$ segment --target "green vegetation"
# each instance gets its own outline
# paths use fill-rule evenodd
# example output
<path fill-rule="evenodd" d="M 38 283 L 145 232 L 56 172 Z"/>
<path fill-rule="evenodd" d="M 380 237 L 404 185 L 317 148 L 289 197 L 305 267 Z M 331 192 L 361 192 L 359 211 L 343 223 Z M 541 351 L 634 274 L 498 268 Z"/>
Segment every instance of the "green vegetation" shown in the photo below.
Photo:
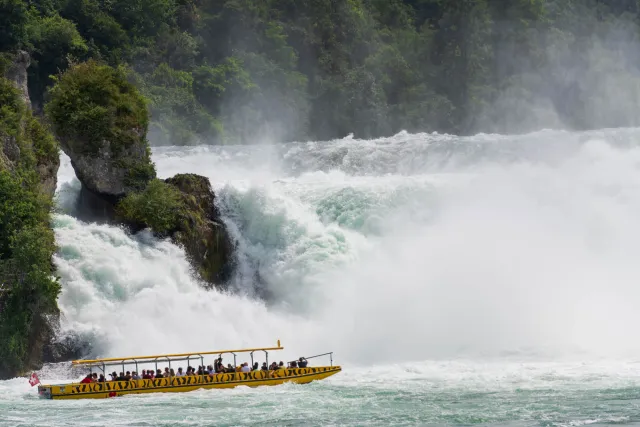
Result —
<path fill-rule="evenodd" d="M 77 62 L 94 59 L 116 67 L 126 65 L 129 77 L 149 100 L 151 141 L 157 144 L 224 143 L 249 142 L 267 135 L 277 139 L 336 138 L 353 132 L 358 138 L 390 134 L 403 130 L 463 133 L 479 131 L 515 131 L 562 124 L 577 128 L 637 124 L 630 111 L 637 108 L 640 61 L 637 50 L 640 9 L 637 0 L 456 0 L 319 0 L 309 1 L 283 0 L 51 0 L 46 2 L 26 0 L 0 0 L 0 51 L 28 50 L 33 56 L 29 85 L 33 102 L 39 107 L 53 81 L 51 77 Z M 621 101 L 610 101 L 613 92 Z"/>
<path fill-rule="evenodd" d="M 51 135 L 26 108 L 13 84 L 4 78 L 0 78 L 0 148 L 15 154 L 10 157 L 0 154 L 0 283 L 3 287 L 0 291 L 0 379 L 37 366 L 44 346 L 52 332 L 52 315 L 58 315 L 57 298 L 60 288 L 57 280 L 53 275 L 51 258 L 55 250 L 54 236 L 49 224 L 50 197 L 42 192 L 36 166 L 51 161 L 53 155 L 57 155 L 57 147 Z"/>
<path fill-rule="evenodd" d="M 144 99 L 133 85 L 127 81 L 125 71 L 121 68 L 113 68 L 107 65 L 102 65 L 92 60 L 74 66 L 64 73 L 49 92 L 50 100 L 46 106 L 47 115 L 52 121 L 58 136 L 64 139 L 74 152 L 91 155 L 96 154 L 103 145 L 105 140 L 109 141 L 112 152 L 117 153 L 123 149 L 145 141 L 148 124 L 147 109 Z"/>
<path fill-rule="evenodd" d="M 126 222 L 143 226 L 148 226 L 155 232 L 161 235 L 166 234 L 176 229 L 179 223 L 179 218 L 185 207 L 180 191 L 174 187 L 158 179 L 153 179 L 143 191 L 130 194 L 120 201 L 117 207 L 117 214 Z"/>
<path fill-rule="evenodd" d="M 231 242 L 224 226 L 217 222 L 217 213 L 209 180 L 205 177 L 193 174 L 179 174 L 164 181 L 155 179 L 150 182 L 145 190 L 129 194 L 118 203 L 115 214 L 123 221 L 136 229 L 150 227 L 154 233 L 163 237 L 170 236 L 175 243 L 182 246 L 202 279 L 214 286 L 222 283 L 229 278 L 229 264 L 232 254 Z"/>

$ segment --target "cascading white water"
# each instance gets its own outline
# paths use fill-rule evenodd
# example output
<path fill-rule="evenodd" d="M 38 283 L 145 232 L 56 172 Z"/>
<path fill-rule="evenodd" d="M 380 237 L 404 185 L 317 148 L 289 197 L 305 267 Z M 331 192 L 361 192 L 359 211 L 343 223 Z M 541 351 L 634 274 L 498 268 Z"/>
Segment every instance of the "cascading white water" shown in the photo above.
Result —
<path fill-rule="evenodd" d="M 181 249 L 143 234 L 133 239 L 117 228 L 82 223 L 64 214 L 56 215 L 56 235 L 61 249 L 56 261 L 65 286 L 60 301 L 66 328 L 91 336 L 100 354 L 114 355 L 267 344 L 280 337 L 294 355 L 334 349 L 343 361 L 359 363 L 515 352 L 552 355 L 585 353 L 620 354 L 639 349 L 632 337 L 639 316 L 634 308 L 640 294 L 640 263 L 640 150 L 636 148 L 640 130 L 630 129 L 580 133 L 544 131 L 522 136 L 478 135 L 474 137 L 403 133 L 374 141 L 344 140 L 245 147 L 155 148 L 153 157 L 162 178 L 186 171 L 209 176 L 216 191 L 220 209 L 238 245 L 238 273 L 232 284 L 233 294 L 202 291 L 191 276 Z M 60 188 L 74 194 L 73 172 L 65 158 L 60 174 Z M 254 299 L 257 286 L 269 295 L 266 303 Z M 69 206 L 67 196 L 62 196 L 60 206 Z"/>
<path fill-rule="evenodd" d="M 60 299 L 64 330 L 88 338 L 95 354 L 116 356 L 275 344 L 279 337 L 287 349 L 279 360 L 331 350 L 345 369 L 339 375 L 312 384 L 125 397 L 103 401 L 40 401 L 24 377 L 0 382 L 0 426 L 58 426 L 73 422 L 88 425 L 345 425 L 500 424 L 576 426 L 597 423 L 640 423 L 637 412 L 640 382 L 635 334 L 640 275 L 640 129 L 623 129 L 581 133 L 546 131 L 520 136 L 478 135 L 471 137 L 402 133 L 390 138 L 233 147 L 174 147 L 153 150 L 160 177 L 191 171 L 211 177 L 223 217 L 237 243 L 238 270 L 229 293 L 203 290 L 191 274 L 182 250 L 145 232 L 132 237 L 116 227 L 84 223 L 71 216 L 79 187 L 66 156 L 59 174 L 58 212 L 53 216 L 59 250 L 55 260 L 64 287 Z M 39 375 L 47 383 L 79 377 L 65 363 L 46 366 Z"/>

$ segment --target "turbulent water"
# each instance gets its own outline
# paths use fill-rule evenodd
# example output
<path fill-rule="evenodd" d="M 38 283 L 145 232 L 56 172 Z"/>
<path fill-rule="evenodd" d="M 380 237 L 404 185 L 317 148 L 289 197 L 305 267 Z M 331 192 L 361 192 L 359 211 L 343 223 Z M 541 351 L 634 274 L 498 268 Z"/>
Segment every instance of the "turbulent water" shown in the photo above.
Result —
<path fill-rule="evenodd" d="M 345 371 L 320 383 L 254 389 L 212 390 L 189 393 L 130 396 L 102 401 L 42 402 L 24 378 L 0 382 L 0 426 L 117 425 L 127 426 L 312 425 L 518 424 L 527 425 L 640 424 L 640 342 L 636 333 L 640 318 L 640 129 L 622 129 L 583 133 L 546 131 L 520 136 L 479 135 L 472 137 L 402 133 L 390 138 L 229 147 L 155 148 L 153 157 L 161 178 L 188 171 L 208 176 L 215 188 L 219 207 L 237 245 L 236 272 L 229 293 L 203 291 L 191 275 L 183 251 L 144 232 L 132 238 L 119 228 L 78 221 L 73 215 L 79 184 L 66 156 L 59 174 L 58 207 L 54 220 L 59 250 L 55 260 L 62 283 L 63 332 L 77 334 L 90 343 L 94 356 L 117 356 L 274 345 L 279 338 L 285 347 L 278 360 L 332 351 Z M 64 364 L 46 366 L 40 373 L 43 382 L 68 381 L 81 375 Z"/>

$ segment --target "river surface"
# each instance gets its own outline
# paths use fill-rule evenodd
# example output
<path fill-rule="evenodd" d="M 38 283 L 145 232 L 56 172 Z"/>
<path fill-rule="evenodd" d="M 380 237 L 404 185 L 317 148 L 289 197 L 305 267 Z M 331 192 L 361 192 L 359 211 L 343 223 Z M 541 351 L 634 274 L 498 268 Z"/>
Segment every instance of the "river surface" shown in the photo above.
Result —
<path fill-rule="evenodd" d="M 154 149 L 153 156 L 160 178 L 192 171 L 209 177 L 217 195 L 217 204 L 237 246 L 236 271 L 229 292 L 205 291 L 192 276 L 182 249 L 143 232 L 131 237 L 119 228 L 80 221 L 74 213 L 79 184 L 65 155 L 59 174 L 57 209 L 53 219 L 59 249 L 55 260 L 63 286 L 60 302 L 63 334 L 73 334 L 91 345 L 91 356 L 125 356 L 275 345 L 279 338 L 285 348 L 269 359 L 284 360 L 331 351 L 344 372 L 318 383 L 253 389 L 203 390 L 190 393 L 129 396 L 99 401 L 41 401 L 24 377 L 0 382 L 0 426 L 106 426 L 365 425 L 531 425 L 640 424 L 640 310 L 640 129 L 619 129 L 579 133 L 543 131 L 521 136 L 483 135 L 463 138 L 449 135 L 401 133 L 390 138 L 226 147 L 166 147 Z M 44 383 L 70 381 L 82 374 L 63 364 L 45 366 L 38 374 Z"/>

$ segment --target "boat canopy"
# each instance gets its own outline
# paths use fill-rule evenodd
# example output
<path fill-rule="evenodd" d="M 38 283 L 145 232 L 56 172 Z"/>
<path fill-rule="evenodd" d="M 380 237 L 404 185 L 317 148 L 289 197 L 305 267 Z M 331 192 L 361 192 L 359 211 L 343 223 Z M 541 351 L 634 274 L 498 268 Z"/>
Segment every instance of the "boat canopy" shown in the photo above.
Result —
<path fill-rule="evenodd" d="M 280 345 L 279 339 L 276 347 L 270 347 L 232 350 L 219 350 L 202 352 L 184 353 L 156 355 L 142 356 L 134 356 L 119 358 L 89 359 L 85 360 L 76 360 L 72 361 L 72 366 L 85 366 L 90 368 L 99 367 L 104 373 L 107 366 L 122 366 L 124 371 L 124 365 L 136 364 L 136 372 L 138 369 L 138 363 L 151 363 L 155 364 L 157 370 L 158 363 L 168 363 L 170 368 L 171 362 L 182 361 L 187 361 L 200 359 L 204 367 L 204 355 L 217 355 L 221 357 L 224 354 L 232 354 L 234 358 L 234 366 L 236 366 L 236 353 L 250 353 L 252 363 L 253 365 L 253 352 L 264 352 L 268 362 L 268 351 L 282 350 L 285 348 Z"/>

